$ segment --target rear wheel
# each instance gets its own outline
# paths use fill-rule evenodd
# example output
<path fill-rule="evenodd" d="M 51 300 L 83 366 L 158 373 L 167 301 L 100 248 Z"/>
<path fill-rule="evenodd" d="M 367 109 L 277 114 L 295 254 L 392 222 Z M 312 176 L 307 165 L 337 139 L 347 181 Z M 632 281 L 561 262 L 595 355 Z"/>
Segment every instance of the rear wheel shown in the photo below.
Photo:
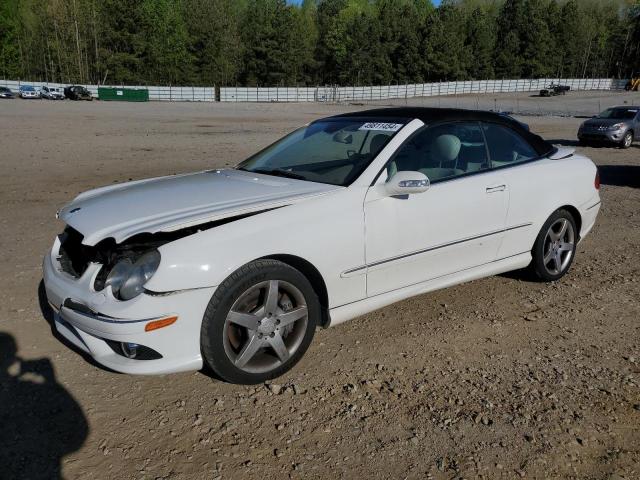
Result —
<path fill-rule="evenodd" d="M 574 259 L 578 236 L 575 220 L 570 212 L 560 208 L 550 216 L 543 226 L 535 242 L 532 252 L 533 260 L 531 266 L 537 277 L 544 281 L 556 281 L 565 275 L 571 266 Z"/>
<path fill-rule="evenodd" d="M 258 260 L 245 265 L 225 280 L 215 292 L 206 310 L 201 330 L 201 350 L 207 365 L 223 379 L 231 383 L 256 384 L 281 375 L 293 367 L 301 358 L 311 342 L 320 319 L 321 311 L 319 301 L 310 283 L 302 273 L 286 264 L 273 260 Z"/>

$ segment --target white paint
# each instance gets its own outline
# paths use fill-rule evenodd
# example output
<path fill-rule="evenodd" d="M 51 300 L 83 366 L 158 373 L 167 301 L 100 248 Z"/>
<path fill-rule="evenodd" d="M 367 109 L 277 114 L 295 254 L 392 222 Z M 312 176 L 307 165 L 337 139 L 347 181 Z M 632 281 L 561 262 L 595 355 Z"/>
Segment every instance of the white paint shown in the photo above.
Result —
<path fill-rule="evenodd" d="M 161 266 L 144 287 L 166 295 L 142 294 L 129 301 L 118 301 L 109 289 L 98 293 L 92 288 L 100 266 L 93 263 L 79 280 L 62 272 L 58 262 L 58 239 L 44 261 L 44 281 L 49 300 L 78 332 L 78 337 L 60 320 L 55 325 L 62 334 L 105 366 L 127 373 L 162 373 L 201 368 L 200 331 L 204 310 L 217 286 L 239 267 L 258 258 L 280 255 L 296 256 L 312 264 L 319 271 L 327 287 L 330 313 L 333 325 L 418 294 L 526 266 L 531 259 L 530 250 L 544 222 L 555 209 L 565 206 L 576 208 L 582 217 L 581 237 L 591 230 L 599 209 L 600 196 L 594 186 L 596 167 L 588 158 L 564 150 L 544 159 L 436 183 L 423 192 L 403 198 L 391 197 L 385 186 L 385 162 L 424 123 L 415 119 L 401 129 L 350 187 L 340 187 L 232 170 L 222 170 L 145 180 L 93 190 L 82 194 L 60 211 L 60 218 L 81 232 L 89 246 L 109 236 L 119 241 L 141 232 L 167 231 L 250 212 L 271 210 L 196 233 L 160 246 Z M 118 356 L 102 339 L 146 344 L 163 355 L 162 360 L 138 361 Z M 145 321 L 171 315 L 180 317 L 174 325 L 150 333 L 144 332 Z M 96 315 L 81 315 L 61 305 L 69 297 L 98 311 Z"/>

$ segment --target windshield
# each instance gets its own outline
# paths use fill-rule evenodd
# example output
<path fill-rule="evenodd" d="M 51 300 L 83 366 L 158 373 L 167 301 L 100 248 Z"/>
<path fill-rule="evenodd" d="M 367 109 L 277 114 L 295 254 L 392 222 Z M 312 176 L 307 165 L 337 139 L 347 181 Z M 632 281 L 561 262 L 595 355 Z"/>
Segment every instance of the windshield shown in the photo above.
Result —
<path fill-rule="evenodd" d="M 329 184 L 345 186 L 353 182 L 364 170 L 386 144 L 405 124 L 407 120 L 387 119 L 383 122 L 367 118 L 344 117 L 317 121 L 292 133 L 241 163 L 237 168 L 242 170 Z"/>
<path fill-rule="evenodd" d="M 35 90 L 33 86 L 24 86 L 20 87 L 23 91 L 33 91 Z"/>
<path fill-rule="evenodd" d="M 0 92 L 9 92 L 10 90 L 6 87 L 0 87 Z"/>
<path fill-rule="evenodd" d="M 597 118 L 608 119 L 633 119 L 636 115 L 640 109 L 615 108 L 611 108 L 613 109 L 608 109 L 601 113 Z"/>

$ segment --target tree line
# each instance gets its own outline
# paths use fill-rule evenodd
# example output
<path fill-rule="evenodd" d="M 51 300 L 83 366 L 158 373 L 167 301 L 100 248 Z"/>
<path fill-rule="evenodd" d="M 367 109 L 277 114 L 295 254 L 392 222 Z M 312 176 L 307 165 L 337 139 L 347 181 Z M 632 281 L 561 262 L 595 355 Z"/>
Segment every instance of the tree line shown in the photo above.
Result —
<path fill-rule="evenodd" d="M 476 79 L 561 77 L 608 77 L 625 78 L 640 73 L 640 0 L 444 0 L 436 9 L 429 0 L 305 0 L 297 5 L 283 0 L 0 0 L 0 78 L 69 83 L 104 84 L 284 86 L 302 85 L 378 85 Z"/>

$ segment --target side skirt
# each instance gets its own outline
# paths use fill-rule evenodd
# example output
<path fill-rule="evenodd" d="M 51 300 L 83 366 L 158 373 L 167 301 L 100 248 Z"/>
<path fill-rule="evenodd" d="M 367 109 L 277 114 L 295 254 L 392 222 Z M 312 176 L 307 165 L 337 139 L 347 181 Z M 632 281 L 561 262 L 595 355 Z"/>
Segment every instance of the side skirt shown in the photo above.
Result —
<path fill-rule="evenodd" d="M 330 309 L 330 321 L 329 326 L 334 326 L 392 304 L 415 296 L 467 282 L 519 269 L 528 266 L 532 258 L 530 252 L 525 252 L 520 254 L 432 279 L 428 281 L 412 285 L 374 296 L 355 302 Z"/>

